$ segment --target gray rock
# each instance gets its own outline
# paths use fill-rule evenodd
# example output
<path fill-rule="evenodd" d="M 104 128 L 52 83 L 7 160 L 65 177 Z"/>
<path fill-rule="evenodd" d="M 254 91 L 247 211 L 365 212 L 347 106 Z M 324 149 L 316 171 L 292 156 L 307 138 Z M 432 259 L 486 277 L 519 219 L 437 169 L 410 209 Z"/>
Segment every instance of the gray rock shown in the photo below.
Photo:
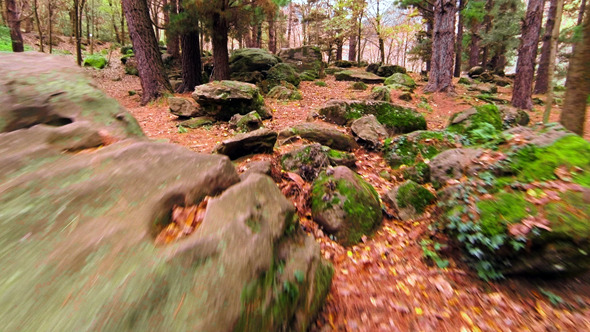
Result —
<path fill-rule="evenodd" d="M 485 71 L 483 67 L 479 66 L 475 66 L 468 70 L 468 76 L 471 78 L 476 78 L 480 75 Z"/>
<path fill-rule="evenodd" d="M 395 73 L 385 79 L 384 84 L 388 86 L 390 85 L 395 86 L 399 86 L 404 87 L 410 90 L 412 90 L 416 88 L 416 84 L 414 80 L 408 75 L 403 73 Z"/>
<path fill-rule="evenodd" d="M 232 81 L 216 81 L 214 82 L 197 86 L 192 96 L 201 107 L 203 113 L 219 120 L 227 121 L 235 114 L 246 114 L 253 111 L 257 111 L 262 116 L 267 113 L 264 109 L 264 101 L 258 89 L 255 85 L 247 83 Z"/>
<path fill-rule="evenodd" d="M 350 151 L 358 147 L 353 137 L 329 126 L 309 122 L 307 123 L 302 123 L 283 130 L 279 134 L 279 139 L 282 141 L 294 136 L 298 136 L 305 139 L 319 143 L 338 150 Z"/>
<path fill-rule="evenodd" d="M 376 75 L 365 71 L 357 70 L 346 70 L 335 73 L 335 79 L 338 81 L 347 81 L 362 82 L 368 84 L 378 84 L 384 82 L 384 78 L 380 77 Z"/>
<path fill-rule="evenodd" d="M 498 108 L 502 117 L 503 121 L 503 128 L 506 129 L 517 126 L 524 126 L 528 125 L 530 120 L 527 112 L 526 111 L 509 106 L 505 105 L 499 105 Z"/>
<path fill-rule="evenodd" d="M 322 77 L 324 65 L 321 51 L 319 47 L 307 45 L 295 48 L 284 48 L 279 51 L 278 56 L 286 63 L 293 65 L 301 73 L 307 71 L 312 71 L 316 77 Z"/>
<path fill-rule="evenodd" d="M 244 180 L 248 177 L 254 174 L 272 175 L 271 174 L 272 166 L 270 161 L 266 160 L 258 160 L 260 161 L 255 161 L 251 162 L 246 165 L 246 170 L 240 175 L 240 179 L 243 181 Z"/>
<path fill-rule="evenodd" d="M 198 128 L 204 126 L 210 125 L 214 123 L 215 123 L 215 119 L 214 119 L 210 117 L 197 117 L 186 120 L 185 120 L 179 123 L 178 126 L 181 126 L 193 129 Z"/>
<path fill-rule="evenodd" d="M 239 134 L 229 139 L 223 141 L 214 148 L 213 153 L 223 154 L 226 155 L 233 160 L 246 155 L 264 153 L 272 153 L 277 139 L 277 133 L 266 128 L 262 128 L 248 133 Z"/>
<path fill-rule="evenodd" d="M 381 141 L 387 137 L 387 132 L 384 126 L 380 124 L 376 117 L 374 115 L 370 114 L 354 121 L 351 126 L 352 133 L 356 136 L 359 143 L 370 149 L 374 149 L 378 148 L 382 145 Z"/>
<path fill-rule="evenodd" d="M 375 74 L 382 77 L 389 77 L 395 73 L 399 73 L 406 74 L 406 70 L 404 67 L 397 65 L 383 65 L 378 68 L 378 69 Z"/>
<path fill-rule="evenodd" d="M 385 86 L 376 86 L 378 87 L 374 87 L 371 93 L 367 98 L 367 100 L 391 102 L 391 92 L 389 88 Z"/>
<path fill-rule="evenodd" d="M 426 189 L 413 181 L 405 181 L 387 192 L 383 198 L 384 201 L 395 208 L 400 219 L 406 221 L 419 218 L 424 212 L 425 207 L 431 204 L 434 200 L 435 196 Z"/>
<path fill-rule="evenodd" d="M 244 48 L 233 51 L 229 59 L 230 71 L 232 74 L 239 73 L 264 72 L 281 62 L 280 58 L 266 50 L 258 48 Z"/>
<path fill-rule="evenodd" d="M 457 148 L 444 151 L 434 157 L 430 162 L 430 171 L 431 181 L 436 187 L 446 184 L 448 180 L 454 179 L 458 179 L 467 174 L 472 174 L 478 170 L 480 168 L 472 162 L 484 151 L 480 149 Z"/>
<path fill-rule="evenodd" d="M 171 113 L 177 116 L 185 118 L 194 117 L 201 115 L 200 109 L 189 100 L 181 97 L 169 97 L 168 100 L 169 109 Z"/>

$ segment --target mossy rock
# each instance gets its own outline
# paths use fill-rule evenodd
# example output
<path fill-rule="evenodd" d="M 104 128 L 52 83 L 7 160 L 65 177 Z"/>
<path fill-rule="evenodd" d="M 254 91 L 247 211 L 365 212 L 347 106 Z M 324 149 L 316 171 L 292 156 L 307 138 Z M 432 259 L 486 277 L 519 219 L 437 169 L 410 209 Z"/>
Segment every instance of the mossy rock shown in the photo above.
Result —
<path fill-rule="evenodd" d="M 341 125 L 350 125 L 353 121 L 362 117 L 362 116 L 371 114 L 375 115 L 378 121 L 385 126 L 390 134 L 395 134 L 406 133 L 418 130 L 426 130 L 426 121 L 423 115 L 412 109 L 385 102 L 373 101 L 349 100 L 332 100 L 319 110 L 319 114 L 323 116 L 326 121 Z"/>
<path fill-rule="evenodd" d="M 267 71 L 282 61 L 281 59 L 266 50 L 257 48 L 244 48 L 233 51 L 229 59 L 230 73 L 236 73 L 259 72 Z"/>
<path fill-rule="evenodd" d="M 316 72 L 312 71 L 304 71 L 304 72 L 300 74 L 300 80 L 303 81 L 313 81 L 319 78 L 319 76 Z"/>
<path fill-rule="evenodd" d="M 233 137 L 223 141 L 214 148 L 213 153 L 223 154 L 234 160 L 241 157 L 253 154 L 273 154 L 274 146 L 277 140 L 277 133 L 266 128 L 260 128 L 260 129 L 246 133 L 242 133 L 238 134 Z"/>
<path fill-rule="evenodd" d="M 423 214 L 427 206 L 431 205 L 435 200 L 435 196 L 428 190 L 422 186 L 411 180 L 408 180 L 397 186 L 386 194 L 385 200 L 394 206 L 401 220 L 405 221 L 418 218 Z"/>
<path fill-rule="evenodd" d="M 315 82 L 314 80 L 314 85 L 321 87 L 326 87 L 328 86 L 326 82 L 325 81 L 317 80 Z"/>
<path fill-rule="evenodd" d="M 456 113 L 451 117 L 447 130 L 454 133 L 464 135 L 469 139 L 471 143 L 477 144 L 485 142 L 495 138 L 503 129 L 503 122 L 501 114 L 497 106 L 495 105 L 483 105 L 474 107 L 462 112 Z"/>
<path fill-rule="evenodd" d="M 357 63 L 345 60 L 336 60 L 334 63 L 334 64 L 336 67 L 345 68 L 350 68 L 354 66 Z"/>
<path fill-rule="evenodd" d="M 345 81 L 362 82 L 368 84 L 376 84 L 383 83 L 384 79 L 374 74 L 360 70 L 346 70 L 335 73 L 335 77 L 336 81 Z"/>
<path fill-rule="evenodd" d="M 298 72 L 302 73 L 301 79 L 307 78 L 311 76 L 315 77 L 314 79 L 320 78 L 324 76 L 324 68 L 325 66 L 322 60 L 322 54 L 320 48 L 316 46 L 306 45 L 295 48 L 281 49 L 278 54 L 282 61 L 290 64 L 296 68 Z M 310 74 L 303 75 L 307 70 Z"/>
<path fill-rule="evenodd" d="M 351 135 L 342 132 L 332 127 L 315 123 L 302 123 L 283 130 L 279 134 L 279 140 L 284 141 L 294 136 L 296 136 L 328 146 L 335 149 L 350 151 L 358 147 L 354 139 Z"/>
<path fill-rule="evenodd" d="M 197 86 L 192 96 L 200 106 L 203 113 L 219 120 L 227 121 L 235 114 L 246 114 L 250 112 L 255 111 L 265 118 L 264 101 L 259 89 L 255 85 L 243 82 L 229 81 L 215 81 L 210 83 Z"/>
<path fill-rule="evenodd" d="M 353 154 L 347 153 L 342 151 L 334 150 L 317 143 L 315 144 L 307 145 L 284 154 L 280 158 L 282 169 L 288 172 L 298 173 L 305 181 L 312 181 L 317 177 L 320 172 L 329 166 L 341 166 L 354 167 L 356 159 Z"/>
<path fill-rule="evenodd" d="M 341 71 L 343 69 L 336 67 L 327 67 L 329 68 L 325 68 L 324 72 L 328 75 L 333 75 L 337 72 Z"/>
<path fill-rule="evenodd" d="M 300 100 L 303 98 L 301 94 L 298 90 L 293 90 L 283 86 L 276 86 L 271 89 L 267 95 L 267 97 L 276 99 L 281 100 Z"/>
<path fill-rule="evenodd" d="M 279 63 L 271 68 L 266 75 L 267 89 L 271 89 L 276 86 L 282 85 L 282 82 L 287 82 L 298 88 L 300 81 L 299 75 L 291 65 L 284 63 Z"/>
<path fill-rule="evenodd" d="M 371 94 L 366 98 L 369 100 L 391 102 L 391 91 L 388 87 L 384 86 L 377 86 L 372 89 L 372 90 Z"/>
<path fill-rule="evenodd" d="M 375 74 L 377 74 L 377 72 L 380 66 L 382 65 L 381 62 L 376 62 L 378 63 L 372 63 L 367 65 L 365 69 L 365 71 Z"/>
<path fill-rule="evenodd" d="M 321 225 L 324 231 L 335 236 L 336 240 L 345 247 L 358 243 L 364 235 L 370 235 L 381 222 L 382 218 L 382 211 L 379 196 L 373 187 L 358 175 L 346 167 L 340 166 L 322 172 L 313 184 L 311 199 L 312 219 Z"/>
<path fill-rule="evenodd" d="M 262 120 L 260 116 L 256 111 L 253 111 L 244 115 L 236 114 L 231 118 L 229 122 L 230 128 L 234 128 L 238 130 L 238 132 L 248 132 L 256 130 L 263 126 Z"/>
<path fill-rule="evenodd" d="M 397 73 L 406 74 L 406 70 L 404 67 L 397 65 L 380 65 L 375 74 L 382 77 L 389 77 L 394 74 Z"/>
<path fill-rule="evenodd" d="M 186 120 L 185 120 L 177 124 L 177 126 L 180 126 L 193 129 L 211 125 L 215 123 L 215 119 L 214 119 L 210 117 L 196 117 Z"/>
<path fill-rule="evenodd" d="M 126 55 L 135 53 L 134 52 L 133 47 L 132 45 L 124 45 L 126 46 L 122 46 L 120 50 L 122 55 Z"/>
<path fill-rule="evenodd" d="M 355 90 L 359 90 L 363 91 L 367 89 L 368 88 L 367 84 L 366 84 L 362 82 L 353 82 L 351 85 L 351 89 Z"/>
<path fill-rule="evenodd" d="M 382 149 L 385 159 L 391 167 L 395 168 L 403 165 L 412 166 L 418 163 L 432 159 L 441 152 L 454 147 L 458 142 L 458 137 L 454 134 L 444 131 L 418 131 L 412 133 L 396 137 L 386 142 Z"/>
<path fill-rule="evenodd" d="M 414 165 L 409 167 L 404 168 L 402 172 L 404 179 L 411 180 L 415 182 L 420 184 L 424 184 L 430 181 L 430 169 L 429 165 L 424 162 L 419 162 Z"/>
<path fill-rule="evenodd" d="M 106 67 L 107 63 L 107 59 L 103 56 L 99 54 L 95 54 L 85 57 L 85 58 L 83 62 L 83 66 L 90 66 L 96 69 L 102 69 Z"/>
<path fill-rule="evenodd" d="M 460 84 L 467 85 L 471 85 L 472 82 L 470 81 L 471 80 L 465 77 L 461 77 L 460 79 L 459 77 L 458 83 Z"/>
<path fill-rule="evenodd" d="M 412 90 L 416 88 L 416 84 L 414 80 L 408 75 L 404 73 L 395 73 L 385 79 L 384 84 L 388 86 L 390 85 L 397 86 L 402 86 Z"/>

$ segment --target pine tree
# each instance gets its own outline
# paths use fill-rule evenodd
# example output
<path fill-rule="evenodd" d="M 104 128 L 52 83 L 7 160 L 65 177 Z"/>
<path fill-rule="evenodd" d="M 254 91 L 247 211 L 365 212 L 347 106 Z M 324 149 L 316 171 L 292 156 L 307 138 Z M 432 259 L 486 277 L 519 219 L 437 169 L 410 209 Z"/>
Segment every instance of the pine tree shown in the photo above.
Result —
<path fill-rule="evenodd" d="M 148 102 L 161 96 L 163 92 L 171 92 L 171 87 L 167 77 L 164 71 L 164 67 L 158 45 L 149 15 L 148 6 L 146 0 L 123 0 L 122 2 L 125 15 L 127 20 L 129 32 L 135 53 L 139 75 L 142 87 L 142 97 L 141 102 L 143 106 Z"/>
<path fill-rule="evenodd" d="M 24 52 L 24 47 L 23 38 L 21 33 L 20 22 L 20 14 L 15 0 L 5 0 L 6 16 L 10 29 L 10 33 L 12 44 L 12 48 L 13 52 Z"/>
<path fill-rule="evenodd" d="M 563 109 L 560 118 L 560 122 L 568 129 L 580 135 L 583 135 L 588 97 L 590 94 L 590 60 L 590 29 L 590 6 L 586 6 L 582 28 L 582 40 L 577 44 L 569 66 L 567 78 L 567 86 Z"/>
<path fill-rule="evenodd" d="M 544 0 L 530 0 L 527 7 L 527 12 L 523 22 L 521 42 L 519 49 L 515 80 L 513 94 L 511 104 L 515 107 L 523 109 L 532 109 L 533 105 L 531 100 L 535 61 L 537 50 L 540 32 L 543 10 Z"/>
<path fill-rule="evenodd" d="M 432 70 L 430 71 L 428 83 L 424 89 L 425 92 L 449 92 L 454 90 L 452 83 L 454 55 L 455 20 L 456 6 L 456 0 L 441 0 L 436 2 L 434 13 L 434 31 L 432 47 Z"/>

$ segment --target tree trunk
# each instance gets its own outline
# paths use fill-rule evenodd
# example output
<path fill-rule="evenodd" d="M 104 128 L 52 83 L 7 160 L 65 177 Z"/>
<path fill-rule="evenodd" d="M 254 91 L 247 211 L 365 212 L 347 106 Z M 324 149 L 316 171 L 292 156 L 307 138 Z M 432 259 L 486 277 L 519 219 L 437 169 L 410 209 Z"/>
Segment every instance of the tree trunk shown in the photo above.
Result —
<path fill-rule="evenodd" d="M 582 136 L 584 132 L 585 117 L 586 113 L 588 96 L 590 95 L 590 60 L 590 29 L 590 6 L 585 7 L 585 16 L 582 28 L 582 40 L 578 42 L 575 48 L 575 52 L 572 57 L 568 71 L 567 80 L 567 86 L 564 103 L 560 118 L 560 122 L 566 128 Z"/>
<path fill-rule="evenodd" d="M 488 34 L 491 29 L 492 25 L 492 19 L 491 12 L 494 6 L 494 1 L 492 0 L 487 0 L 484 8 L 485 8 L 486 13 L 487 13 L 484 18 L 483 25 L 484 25 L 486 34 Z M 481 66 L 485 69 L 487 69 L 489 52 L 489 45 L 485 45 L 483 48 L 482 53 L 482 59 Z"/>
<path fill-rule="evenodd" d="M 545 110 L 543 120 L 544 124 L 548 122 L 553 102 L 553 95 L 554 97 L 553 88 L 553 80 L 555 65 L 555 61 L 557 50 L 557 44 L 558 40 L 562 16 L 564 0 L 557 0 L 556 8 L 555 13 L 555 23 L 552 30 L 550 42 L 550 48 L 548 64 L 548 76 L 547 74 L 548 88 L 547 86 L 548 91 L 545 106 Z"/>
<path fill-rule="evenodd" d="M 463 18 L 461 14 L 460 14 L 464 7 L 465 0 L 459 0 L 459 17 L 457 30 L 457 34 L 455 54 L 455 58 L 454 77 L 460 77 L 461 71 L 461 66 L 463 49 L 462 45 L 463 39 Z"/>
<path fill-rule="evenodd" d="M 168 28 L 165 31 L 166 40 L 167 44 L 167 51 L 173 58 L 177 59 L 180 57 L 180 53 L 179 36 L 175 33 L 171 32 L 169 27 L 170 21 L 170 15 L 174 15 L 177 14 L 178 7 L 177 4 L 177 0 L 168 0 L 168 4 L 169 10 L 164 10 L 165 15 L 164 16 L 165 23 Z"/>
<path fill-rule="evenodd" d="M 18 8 L 14 0 L 5 0 L 6 11 L 6 15 L 10 28 L 10 33 L 12 44 L 12 48 L 13 52 L 24 52 L 24 44 L 20 26 L 20 13 L 18 12 Z"/>
<path fill-rule="evenodd" d="M 577 24 L 577 26 L 581 26 L 583 22 L 584 14 L 586 6 L 586 0 L 582 0 L 580 8 L 578 15 Z M 572 47 L 572 54 L 575 53 L 577 44 L 579 43 L 575 43 Z M 567 86 L 567 80 L 566 82 L 566 88 Z"/>
<path fill-rule="evenodd" d="M 343 54 L 343 45 L 344 41 L 341 36 L 340 38 L 336 40 L 336 60 L 342 60 Z"/>
<path fill-rule="evenodd" d="M 181 55 L 182 61 L 182 77 L 183 83 L 176 91 L 180 93 L 194 91 L 195 86 L 202 84 L 202 68 L 199 41 L 199 33 L 195 30 L 191 30 L 191 31 L 181 34 L 181 43 L 182 51 Z"/>
<path fill-rule="evenodd" d="M 288 20 L 287 31 L 287 48 L 291 48 L 290 44 L 292 32 L 293 18 L 293 4 L 291 1 L 289 4 Z"/>
<path fill-rule="evenodd" d="M 384 39 L 381 37 L 379 37 L 378 40 L 379 44 L 380 58 L 381 63 L 385 64 L 385 52 Z"/>
<path fill-rule="evenodd" d="M 426 23 L 426 32 L 428 37 L 432 40 L 433 38 L 434 33 L 433 28 L 433 22 L 429 20 Z M 430 59 L 427 59 L 425 60 L 426 64 L 426 71 L 429 72 L 431 71 L 432 63 L 432 53 Z"/>
<path fill-rule="evenodd" d="M 362 59 L 362 45 L 361 41 L 362 29 L 362 22 L 363 14 L 361 13 L 358 18 L 358 24 L 357 43 L 358 48 L 357 57 L 357 64 L 359 67 Z"/>
<path fill-rule="evenodd" d="M 172 89 L 164 71 L 164 67 L 159 49 L 157 40 L 156 40 L 149 15 L 149 10 L 146 0 L 122 0 L 124 12 L 127 20 L 130 36 L 133 46 L 137 63 L 138 70 L 143 92 L 141 102 L 143 106 L 148 102 L 159 97 L 164 92 L 171 92 Z"/>
<path fill-rule="evenodd" d="M 471 31 L 471 37 L 469 55 L 469 69 L 478 65 L 479 63 L 480 45 L 480 41 L 481 39 L 478 33 L 479 30 L 481 26 L 481 24 L 474 24 Z"/>
<path fill-rule="evenodd" d="M 81 19 L 79 13 L 80 15 L 80 1 L 78 0 L 74 0 L 74 9 L 73 7 L 74 14 L 74 18 L 73 22 L 74 26 L 73 28 L 75 41 L 76 55 L 76 61 L 78 66 L 82 65 L 81 45 L 80 34 L 80 23 L 79 23 Z"/>
<path fill-rule="evenodd" d="M 124 7 L 122 2 L 121 5 L 121 18 L 120 22 L 121 28 L 120 32 L 121 34 L 121 43 L 124 45 L 126 41 L 125 24 L 125 20 Z"/>
<path fill-rule="evenodd" d="M 348 60 L 350 61 L 354 61 L 356 60 L 357 46 L 357 39 L 356 35 L 352 35 L 349 40 L 349 45 Z"/>
<path fill-rule="evenodd" d="M 523 109 L 532 109 L 533 105 L 531 100 L 535 61 L 539 39 L 543 10 L 544 0 L 529 0 L 526 15 L 523 23 L 521 41 L 519 49 L 513 93 L 511 104 L 515 107 Z"/>
<path fill-rule="evenodd" d="M 39 36 L 39 40 L 40 52 L 44 52 L 43 38 L 43 34 L 41 25 L 38 13 L 38 2 L 39 1 L 35 0 L 33 2 L 33 10 L 35 21 L 37 28 Z"/>
<path fill-rule="evenodd" d="M 275 54 L 277 50 L 276 49 L 276 38 L 275 23 L 275 19 L 274 14 L 272 17 L 268 19 L 268 35 L 269 39 L 268 44 L 268 49 L 271 53 Z"/>
<path fill-rule="evenodd" d="M 213 80 L 226 80 L 230 78 L 228 48 L 227 46 L 228 42 L 228 33 L 229 27 L 228 23 L 224 17 L 217 13 L 214 13 L 212 19 L 214 35 L 212 36 L 213 58 L 213 74 L 212 76 Z M 224 0 L 222 6 L 222 11 L 226 9 L 226 4 Z"/>
<path fill-rule="evenodd" d="M 550 5 L 548 13 L 547 20 L 545 28 L 545 33 L 542 37 L 543 43 L 541 50 L 541 54 L 537 71 L 536 79 L 535 84 L 534 93 L 538 94 L 542 94 L 547 92 L 548 84 L 548 73 L 550 57 L 551 47 L 551 41 L 553 29 L 556 21 L 556 17 L 557 5 L 558 0 L 550 0 Z"/>
<path fill-rule="evenodd" d="M 48 28 L 49 48 L 49 53 L 51 54 L 53 50 L 53 5 L 51 0 L 48 0 Z"/>
<path fill-rule="evenodd" d="M 428 83 L 423 90 L 426 92 L 449 92 L 454 90 L 452 83 L 453 70 L 455 26 L 456 0 L 441 0 L 436 2 L 434 13 L 434 30 L 432 50 L 432 69 L 430 73 Z"/>

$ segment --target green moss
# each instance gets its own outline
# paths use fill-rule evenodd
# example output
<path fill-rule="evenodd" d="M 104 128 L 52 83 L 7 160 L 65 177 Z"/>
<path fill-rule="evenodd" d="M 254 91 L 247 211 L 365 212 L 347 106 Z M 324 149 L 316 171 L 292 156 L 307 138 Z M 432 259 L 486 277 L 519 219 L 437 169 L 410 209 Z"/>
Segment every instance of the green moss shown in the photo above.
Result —
<path fill-rule="evenodd" d="M 288 82 L 296 87 L 300 85 L 300 80 L 299 76 L 295 70 L 291 65 L 284 63 L 279 63 L 271 68 L 267 73 L 267 79 L 266 79 L 269 84 L 266 88 L 270 89 L 276 86 L 281 85 L 281 82 Z"/>
<path fill-rule="evenodd" d="M 362 82 L 354 82 L 351 84 L 351 88 L 355 90 L 363 90 L 363 91 L 367 89 L 368 88 L 367 84 L 366 84 Z"/>
<path fill-rule="evenodd" d="M 103 56 L 99 54 L 88 55 L 84 60 L 83 65 L 85 66 L 89 66 L 93 67 L 97 69 L 103 69 L 107 64 L 107 59 Z"/>
<path fill-rule="evenodd" d="M 525 194 L 521 192 L 512 192 L 501 191 L 492 199 L 479 201 L 477 204 L 480 216 L 480 223 L 482 233 L 488 236 L 503 235 L 507 234 L 507 227 L 512 224 L 517 223 L 529 215 L 536 215 L 537 210 L 534 205 L 528 202 L 524 198 Z"/>
<path fill-rule="evenodd" d="M 432 193 L 420 185 L 412 181 L 407 181 L 405 184 L 401 185 L 398 190 L 396 198 L 399 206 L 402 208 L 414 207 L 417 213 L 420 214 L 424 212 L 425 208 L 429 205 L 434 201 L 435 197 Z"/>
<path fill-rule="evenodd" d="M 387 86 L 391 85 L 394 86 L 398 85 L 407 87 L 408 88 L 413 89 L 417 86 L 416 85 L 415 81 L 408 75 L 403 73 L 394 73 L 394 74 L 387 78 L 385 80 L 384 84 Z"/>
<path fill-rule="evenodd" d="M 300 80 L 303 81 L 313 81 L 319 78 L 319 76 L 316 72 L 311 70 L 307 70 L 300 74 Z"/>
<path fill-rule="evenodd" d="M 576 135 L 569 135 L 561 138 L 551 145 L 546 147 L 528 146 L 518 151 L 511 157 L 512 161 L 511 165 L 512 169 L 516 172 L 518 180 L 524 182 L 531 182 L 537 180 L 547 180 L 556 179 L 555 169 L 561 166 L 571 169 L 575 167 L 582 169 L 582 172 L 572 172 L 572 181 L 586 187 L 590 187 L 590 142 Z"/>
<path fill-rule="evenodd" d="M 12 41 L 10 35 L 10 29 L 9 27 L 0 25 L 0 52 L 12 52 Z M 29 45 L 24 44 L 24 50 L 27 51 L 31 51 L 32 47 Z"/>
<path fill-rule="evenodd" d="M 590 226 L 588 222 L 590 219 L 590 205 L 587 198 L 585 200 L 583 192 L 569 192 L 561 194 L 562 200 L 550 203 L 544 206 L 544 211 L 547 219 L 551 222 L 552 231 L 544 234 L 544 239 L 558 239 L 562 240 L 573 239 L 586 239 L 590 238 Z"/>
<path fill-rule="evenodd" d="M 475 143 L 481 143 L 492 139 L 497 136 L 499 132 L 503 130 L 503 126 L 502 117 L 498 108 L 496 105 L 484 105 L 480 106 L 475 106 L 476 113 L 472 115 L 466 120 L 459 123 L 450 125 L 447 130 L 454 133 L 465 135 Z M 451 122 L 457 117 L 460 113 L 456 113 L 451 118 Z"/>
<path fill-rule="evenodd" d="M 423 162 L 420 162 L 415 165 L 416 166 L 404 168 L 403 173 L 404 179 L 411 180 L 418 183 L 422 184 L 427 183 L 430 179 L 430 169 L 429 165 Z"/>
<path fill-rule="evenodd" d="M 327 87 L 327 83 L 325 81 L 317 80 L 315 82 L 314 80 L 314 84 L 317 86 L 322 87 Z"/>
<path fill-rule="evenodd" d="M 391 167 L 398 167 L 402 165 L 406 165 L 411 166 L 422 160 L 430 159 L 446 149 L 453 147 L 455 143 L 455 136 L 446 132 L 424 131 L 414 137 L 407 135 L 400 136 L 396 138 L 389 144 L 385 144 L 383 148 L 384 156 L 386 160 Z"/>

